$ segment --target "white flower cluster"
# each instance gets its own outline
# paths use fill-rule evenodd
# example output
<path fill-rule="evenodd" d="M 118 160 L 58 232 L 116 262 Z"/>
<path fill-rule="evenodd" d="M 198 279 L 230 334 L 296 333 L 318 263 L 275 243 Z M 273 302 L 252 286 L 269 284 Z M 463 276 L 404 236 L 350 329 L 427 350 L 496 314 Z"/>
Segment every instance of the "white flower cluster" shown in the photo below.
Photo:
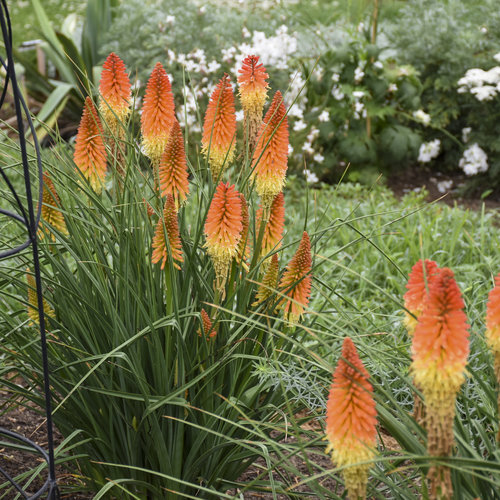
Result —
<path fill-rule="evenodd" d="M 439 155 L 440 151 L 441 143 L 439 139 L 436 139 L 426 143 L 422 143 L 419 149 L 418 161 L 422 163 L 428 163 Z"/>
<path fill-rule="evenodd" d="M 359 120 L 361 118 L 366 118 L 367 114 L 366 110 L 365 105 L 362 100 L 365 96 L 365 92 L 361 90 L 351 92 L 354 100 L 354 112 L 353 116 L 355 120 Z"/>
<path fill-rule="evenodd" d="M 500 91 L 500 66 L 496 66 L 487 71 L 477 68 L 468 69 L 466 73 L 458 82 L 458 93 L 464 93 L 468 92 L 475 96 L 477 100 L 482 101 L 492 100 Z M 496 61 L 500 62 L 500 52 L 493 57 Z"/>
<path fill-rule="evenodd" d="M 431 116 L 425 112 L 421 109 L 419 109 L 413 113 L 413 117 L 418 121 L 421 122 L 424 126 L 428 126 L 430 124 L 431 120 Z"/>
<path fill-rule="evenodd" d="M 311 155 L 314 155 L 315 151 L 312 145 L 315 140 L 319 135 L 319 129 L 313 126 L 310 130 L 305 142 L 302 148 L 303 153 Z"/>
<path fill-rule="evenodd" d="M 487 172 L 488 168 L 488 159 L 487 155 L 481 147 L 480 149 L 479 144 L 475 143 L 464 151 L 463 155 L 459 162 L 459 166 L 464 172 L 468 176 L 477 175 L 475 174 Z"/>

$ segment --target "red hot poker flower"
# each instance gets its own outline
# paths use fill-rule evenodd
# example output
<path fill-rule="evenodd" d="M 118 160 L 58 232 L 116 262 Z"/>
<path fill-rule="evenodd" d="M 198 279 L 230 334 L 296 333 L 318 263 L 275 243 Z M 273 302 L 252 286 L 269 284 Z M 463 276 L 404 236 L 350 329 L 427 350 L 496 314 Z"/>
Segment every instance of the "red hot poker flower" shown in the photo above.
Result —
<path fill-rule="evenodd" d="M 83 175 L 87 178 L 93 190 L 99 193 L 101 191 L 106 175 L 106 152 L 103 139 L 102 126 L 93 103 L 89 96 L 85 101 L 83 112 L 77 134 L 74 155 L 74 162 Z"/>
<path fill-rule="evenodd" d="M 271 261 L 267 268 L 261 283 L 257 291 L 255 299 L 256 299 L 253 305 L 254 307 L 270 298 L 274 293 L 275 295 L 278 283 L 279 267 L 278 254 L 276 253 L 271 256 Z"/>
<path fill-rule="evenodd" d="M 201 313 L 201 317 L 204 337 L 208 339 L 213 339 L 217 334 L 216 330 L 213 328 L 213 324 L 211 319 L 207 312 L 206 312 L 204 308 L 202 308 Z M 200 329 L 198 332 L 198 336 L 202 336 L 202 332 Z"/>
<path fill-rule="evenodd" d="M 208 159 L 214 181 L 218 179 L 224 167 L 228 165 L 233 161 L 235 149 L 236 129 L 236 119 L 233 90 L 229 76 L 225 73 L 223 77 L 218 83 L 211 96 L 205 115 L 204 126 L 202 140 L 202 152 Z"/>
<path fill-rule="evenodd" d="M 38 310 L 38 301 L 36 289 L 36 282 L 35 277 L 31 273 L 29 268 L 26 274 L 28 289 L 28 305 L 27 310 L 31 325 L 39 325 L 40 321 Z M 42 300 L 43 305 L 43 309 L 45 317 L 55 318 L 55 312 L 44 297 Z"/>
<path fill-rule="evenodd" d="M 333 377 L 333 381 L 327 402 L 326 423 L 326 436 L 329 442 L 327 452 L 332 451 L 332 460 L 337 467 L 346 467 L 343 471 L 346 487 L 351 499 L 366 498 L 366 489 L 370 464 L 359 464 L 374 459 L 376 451 L 376 433 L 377 415 L 372 386 L 369 381 L 369 375 L 365 368 L 351 339 L 346 336 L 342 349 L 342 356 L 339 361 Z"/>
<path fill-rule="evenodd" d="M 180 269 L 179 263 L 183 263 L 182 246 L 179 231 L 175 202 L 173 196 L 169 194 L 166 199 L 163 214 L 163 220 L 161 217 L 158 222 L 152 244 L 153 249 L 152 262 L 157 263 L 161 261 L 161 269 L 164 269 L 166 263 L 169 256 L 168 246 L 170 249 L 170 253 L 174 267 Z"/>
<path fill-rule="evenodd" d="M 158 164 L 169 138 L 170 131 L 175 121 L 175 106 L 170 82 L 167 74 L 161 63 L 158 62 L 152 72 L 147 84 L 142 110 L 141 121 L 141 126 L 143 149 L 145 153 L 151 160 L 154 164 Z"/>
<path fill-rule="evenodd" d="M 404 296 L 404 302 L 405 308 L 409 310 L 414 316 L 418 318 L 422 311 L 428 294 L 428 288 L 440 269 L 435 262 L 430 260 L 425 260 L 425 274 L 424 271 L 424 266 L 421 258 L 412 268 L 407 285 L 406 284 L 407 291 Z M 405 312 L 405 324 L 410 335 L 413 334 L 417 321 L 412 315 Z"/>
<path fill-rule="evenodd" d="M 261 255 L 265 255 L 274 250 L 278 249 L 281 245 L 281 241 L 283 237 L 285 218 L 284 196 L 283 191 L 277 195 L 273 201 L 270 209 L 269 218 L 265 226 L 262 242 Z M 259 234 L 260 232 L 260 225 L 262 222 L 262 215 L 263 211 L 261 207 L 257 212 L 257 219 L 259 222 Z"/>
<path fill-rule="evenodd" d="M 103 66 L 99 88 L 101 98 L 99 104 L 99 110 L 104 119 L 114 133 L 119 132 L 119 126 L 118 121 L 122 122 L 126 119 L 130 112 L 131 90 L 131 85 L 124 63 L 113 51 L 107 58 Z"/>
<path fill-rule="evenodd" d="M 168 142 L 161 156 L 159 171 L 160 192 L 164 196 L 171 194 L 176 202 L 177 207 L 186 199 L 189 192 L 188 171 L 184 146 L 184 142 L 181 129 L 177 119 L 173 124 Z"/>
<path fill-rule="evenodd" d="M 451 454 L 454 439 L 453 430 L 453 422 L 456 396 L 465 379 L 465 370 L 469 349 L 469 336 L 463 300 L 452 271 L 447 268 L 442 268 L 429 286 L 429 294 L 417 323 L 413 337 L 412 352 L 413 361 L 411 367 L 415 382 L 423 394 L 426 407 L 426 425 L 428 433 L 428 453 L 433 456 L 447 456 Z M 431 467 L 428 474 L 431 481 L 431 495 L 446 498 L 452 498 L 452 487 L 449 470 L 445 467 Z"/>
<path fill-rule="evenodd" d="M 43 173 L 43 190 L 41 214 L 42 219 L 51 226 L 53 227 L 63 234 L 68 234 L 67 226 L 66 225 L 63 214 L 59 208 L 61 204 L 60 199 L 56 191 L 53 183 L 50 177 L 47 173 Z M 44 234 L 43 230 L 39 231 L 40 238 L 43 238 Z M 51 234 L 51 240 L 55 240 L 54 234 Z"/>
<path fill-rule="evenodd" d="M 284 186 L 287 167 L 289 139 L 288 124 L 285 107 L 281 93 L 277 91 L 258 133 L 257 145 L 253 157 L 252 170 L 252 178 L 255 182 L 257 192 L 261 198 L 264 210 L 269 209 L 274 199 L 282 190 Z"/>
<path fill-rule="evenodd" d="M 299 247 L 289 263 L 282 277 L 279 288 L 288 298 L 282 301 L 281 304 L 284 309 L 285 318 L 288 318 L 290 322 L 297 322 L 300 318 L 308 304 L 311 291 L 311 275 L 312 265 L 310 240 L 307 232 L 304 232 Z"/>
<path fill-rule="evenodd" d="M 224 289 L 227 276 L 233 258 L 237 257 L 239 244 L 243 227 L 241 202 L 240 193 L 235 189 L 234 185 L 225 184 L 221 182 L 218 186 L 215 192 L 208 212 L 204 230 L 206 237 L 206 246 L 208 255 L 211 257 L 214 267 L 216 275 L 216 288 L 224 297 Z"/>

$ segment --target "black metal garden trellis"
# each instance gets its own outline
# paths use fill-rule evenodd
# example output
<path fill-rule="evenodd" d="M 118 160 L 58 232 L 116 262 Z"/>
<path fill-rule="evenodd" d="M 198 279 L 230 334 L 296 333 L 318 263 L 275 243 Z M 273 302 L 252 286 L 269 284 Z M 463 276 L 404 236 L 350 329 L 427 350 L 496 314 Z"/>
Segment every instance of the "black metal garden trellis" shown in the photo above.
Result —
<path fill-rule="evenodd" d="M 5 81 L 0 100 L 0 110 L 4 103 L 9 82 L 11 86 L 16 114 L 27 204 L 26 210 L 8 177 L 0 165 L 0 174 L 11 192 L 19 209 L 19 214 L 0 208 L 0 213 L 18 221 L 25 226 L 28 234 L 27 240 L 16 247 L 0 252 L 0 259 L 10 257 L 31 246 L 33 255 L 33 263 L 36 287 L 41 343 L 41 352 L 43 365 L 46 423 L 48 446 L 47 452 L 25 437 L 0 427 L 0 434 L 21 442 L 42 455 L 48 465 L 48 477 L 43 486 L 33 496 L 28 496 L 20 485 L 0 466 L 0 472 L 13 486 L 22 498 L 32 500 L 40 498 L 47 493 L 47 500 L 57 500 L 59 496 L 55 473 L 53 434 L 50 387 L 44 313 L 37 236 L 37 231 L 41 214 L 41 204 L 43 188 L 42 171 L 42 165 L 39 145 L 29 111 L 18 86 L 14 64 L 12 46 L 12 29 L 6 0 L 0 0 L 0 22 L 5 51 L 5 59 L 0 56 L 0 63 L 6 72 Z M 31 186 L 31 182 L 24 130 L 23 113 L 32 134 L 36 154 L 38 170 L 38 207 L 35 215 Z"/>

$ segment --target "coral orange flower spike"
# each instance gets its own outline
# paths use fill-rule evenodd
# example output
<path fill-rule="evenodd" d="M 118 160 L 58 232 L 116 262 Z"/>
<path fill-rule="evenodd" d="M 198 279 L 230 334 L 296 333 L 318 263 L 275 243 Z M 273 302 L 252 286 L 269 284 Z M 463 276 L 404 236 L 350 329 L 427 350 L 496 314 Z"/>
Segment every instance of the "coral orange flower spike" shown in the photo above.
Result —
<path fill-rule="evenodd" d="M 113 133 L 119 133 L 120 128 L 118 122 L 123 122 L 128 116 L 130 112 L 131 90 L 131 85 L 124 63 L 113 51 L 107 58 L 103 66 L 99 88 L 101 98 L 99 104 L 99 110 L 101 114 Z"/>
<path fill-rule="evenodd" d="M 152 259 L 152 263 L 157 263 L 161 261 L 161 269 L 164 269 L 166 263 L 169 256 L 169 246 L 173 265 L 176 269 L 180 269 L 179 263 L 183 263 L 182 246 L 179 231 L 175 202 L 173 196 L 169 194 L 166 199 L 163 214 L 163 219 L 159 218 L 152 244 L 153 250 Z"/>
<path fill-rule="evenodd" d="M 253 156 L 252 169 L 252 178 L 255 182 L 257 192 L 261 198 L 264 211 L 268 210 L 276 196 L 281 192 L 284 186 L 287 168 L 289 140 L 288 123 L 285 107 L 281 93 L 277 91 L 258 133 L 257 145 Z"/>
<path fill-rule="evenodd" d="M 89 96 L 85 101 L 83 112 L 76 138 L 76 142 L 74 154 L 74 162 L 81 172 L 88 180 L 93 190 L 98 193 L 101 191 L 106 175 L 106 152 L 103 139 L 102 130 L 102 126 L 93 103 Z"/>
<path fill-rule="evenodd" d="M 221 182 L 218 186 L 215 192 L 208 212 L 204 230 L 206 237 L 206 246 L 208 255 L 211 257 L 214 267 L 216 275 L 216 288 L 224 297 L 224 289 L 227 276 L 233 258 L 237 257 L 239 244 L 243 227 L 241 202 L 240 193 L 235 189 L 234 185 L 225 184 Z"/>
<path fill-rule="evenodd" d="M 203 329 L 203 333 L 206 339 L 213 339 L 217 334 L 216 330 L 213 328 L 213 324 L 211 319 L 207 312 L 206 312 L 204 308 L 202 308 L 201 313 L 201 317 Z M 202 333 L 200 329 L 198 332 L 198 336 L 202 336 Z"/>
<path fill-rule="evenodd" d="M 175 110 L 174 99 L 169 79 L 167 74 L 161 63 L 158 62 L 152 72 L 147 84 L 142 110 L 141 121 L 142 142 L 144 152 L 151 160 L 154 165 L 157 165 L 168 141 L 171 129 L 175 120 Z"/>
<path fill-rule="evenodd" d="M 284 309 L 284 315 L 291 323 L 298 322 L 308 304 L 311 291 L 311 274 L 312 265 L 310 240 L 307 232 L 304 232 L 299 247 L 289 263 L 282 277 L 279 287 L 282 292 L 289 298 L 284 300 L 280 304 Z"/>
<path fill-rule="evenodd" d="M 435 261 L 429 260 L 425 260 L 425 274 L 424 271 L 424 266 L 421 258 L 412 268 L 407 285 L 406 284 L 407 291 L 404 296 L 404 304 L 406 309 L 412 313 L 415 317 L 406 312 L 404 322 L 409 334 L 413 335 L 417 320 L 423 309 L 424 303 L 428 294 L 428 288 L 435 277 L 439 269 Z"/>
<path fill-rule="evenodd" d="M 63 234 L 68 234 L 67 227 L 62 213 L 58 207 L 61 205 L 60 199 L 56 191 L 53 183 L 50 177 L 47 173 L 43 173 L 43 190 L 41 214 L 43 220 Z M 39 236 L 43 239 L 44 233 L 42 228 L 40 228 Z M 56 236 L 52 233 L 50 238 L 54 241 Z"/>
<path fill-rule="evenodd" d="M 269 218 L 265 226 L 261 250 L 261 255 L 265 255 L 272 251 L 277 249 L 281 246 L 281 242 L 283 235 L 285 219 L 284 194 L 282 192 L 277 195 L 273 201 L 270 209 Z M 256 214 L 259 224 L 259 234 L 260 232 L 260 225 L 262 222 L 263 211 L 261 207 Z"/>
<path fill-rule="evenodd" d="M 376 453 L 376 435 L 377 415 L 372 386 L 369 381 L 369 375 L 365 368 L 351 339 L 347 337 L 343 341 L 342 354 L 333 376 L 333 381 L 327 402 L 326 421 L 326 434 L 329 444 L 326 451 L 332 453 L 332 460 L 336 467 L 345 467 L 343 472 L 346 488 L 351 499 L 366 498 L 366 491 L 370 464 L 361 462 L 372 461 Z"/>
<path fill-rule="evenodd" d="M 485 333 L 486 341 L 494 356 L 494 366 L 498 387 L 500 387 L 500 272 L 495 278 L 495 285 L 489 294 L 487 306 L 486 321 L 486 331 Z M 498 411 L 500 416 L 500 390 L 498 393 Z M 500 425 L 497 437 L 497 439 L 500 443 Z"/>
<path fill-rule="evenodd" d="M 236 137 L 236 119 L 233 90 L 229 76 L 225 73 L 223 77 L 218 83 L 211 96 L 205 115 L 202 142 L 202 152 L 208 158 L 213 180 L 216 181 L 221 174 L 222 170 L 232 162 L 234 157 Z"/>
<path fill-rule="evenodd" d="M 259 57 L 254 55 L 250 55 L 243 60 L 242 67 L 239 71 L 238 79 L 240 100 L 244 111 L 245 121 L 245 127 L 248 127 L 248 135 L 250 143 L 250 149 L 253 150 L 257 134 L 262 121 L 263 109 L 267 96 L 268 84 L 266 80 L 269 76 L 266 71 L 262 63 L 259 62 Z"/>
<path fill-rule="evenodd" d="M 447 268 L 442 268 L 430 284 L 428 296 L 413 335 L 412 353 L 413 361 L 411 367 L 415 382 L 423 394 L 426 407 L 426 424 L 428 435 L 428 453 L 433 456 L 447 456 L 451 454 L 454 439 L 453 432 L 453 423 L 456 396 L 465 379 L 465 370 L 469 349 L 469 332 L 462 297 L 452 271 Z M 445 467 L 431 467 L 428 476 L 431 481 L 431 494 L 440 498 L 452 498 L 452 488 L 449 469 Z"/>
<path fill-rule="evenodd" d="M 177 207 L 186 200 L 189 190 L 188 175 L 189 177 L 183 138 L 180 126 L 176 119 L 171 129 L 170 137 L 160 159 L 159 176 L 160 189 L 162 196 L 173 195 Z"/>

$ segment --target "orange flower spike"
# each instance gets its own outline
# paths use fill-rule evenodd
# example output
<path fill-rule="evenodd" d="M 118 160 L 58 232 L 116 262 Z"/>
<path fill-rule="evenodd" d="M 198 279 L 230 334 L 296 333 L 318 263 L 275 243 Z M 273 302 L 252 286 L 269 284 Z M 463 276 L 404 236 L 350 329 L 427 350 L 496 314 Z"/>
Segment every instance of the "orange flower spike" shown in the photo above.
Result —
<path fill-rule="evenodd" d="M 285 218 L 284 195 L 282 191 L 276 196 L 271 205 L 269 219 L 265 227 L 262 242 L 261 255 L 265 255 L 272 251 L 277 249 L 281 246 L 281 242 L 283 235 Z M 262 220 L 262 207 L 257 212 L 257 218 L 259 221 L 259 227 Z"/>
<path fill-rule="evenodd" d="M 157 165 L 168 141 L 170 131 L 175 121 L 175 110 L 174 99 L 169 79 L 167 74 L 161 63 L 158 62 L 152 72 L 148 81 L 145 93 L 141 117 L 141 127 L 143 150 L 146 156 L 150 158 L 153 163 Z"/>
<path fill-rule="evenodd" d="M 285 318 L 287 317 L 291 323 L 298 322 L 308 304 L 311 291 L 311 285 L 312 281 L 311 276 L 312 264 L 310 239 L 307 232 L 304 232 L 299 247 L 289 263 L 282 277 L 279 288 L 290 299 L 280 302 L 284 309 Z"/>
<path fill-rule="evenodd" d="M 166 263 L 170 252 L 174 268 L 180 269 L 179 263 L 183 263 L 182 246 L 179 231 L 177 216 L 177 212 L 173 196 L 169 194 L 166 200 L 163 213 L 163 218 L 159 218 L 152 244 L 153 250 L 152 259 L 152 263 L 157 263 L 161 261 L 161 269 L 164 269 Z M 166 239 L 166 238 L 168 238 L 168 245 Z M 171 248 L 169 252 L 168 247 Z"/>
<path fill-rule="evenodd" d="M 486 341 L 494 356 L 494 368 L 499 388 L 500 386 L 500 272 L 495 278 L 495 287 L 490 291 L 487 304 L 486 321 L 486 331 L 485 333 Z M 500 390 L 498 393 L 498 410 L 500 416 Z M 500 427 L 496 438 L 500 443 Z"/>
<path fill-rule="evenodd" d="M 221 182 L 218 186 L 215 192 L 210 206 L 208 212 L 204 230 L 206 237 L 206 246 L 208 255 L 211 257 L 214 267 L 216 276 L 216 288 L 224 298 L 224 289 L 232 259 L 238 256 L 238 248 L 243 228 L 242 213 L 240 193 L 235 189 L 234 185 L 230 186 Z"/>
<path fill-rule="evenodd" d="M 252 118 L 261 120 L 263 109 L 267 96 L 267 90 L 269 86 L 266 80 L 269 77 L 263 64 L 259 62 L 259 57 L 254 55 L 250 55 L 243 60 L 241 69 L 237 70 L 239 74 L 238 79 L 240 100 L 245 114 Z"/>
<path fill-rule="evenodd" d="M 370 463 L 360 464 L 362 462 L 373 460 L 376 453 L 376 435 L 377 415 L 372 386 L 369 381 L 369 375 L 360 358 L 353 341 L 347 336 L 343 341 L 342 354 L 333 376 L 333 381 L 327 402 L 326 419 L 326 438 L 330 441 L 326 451 L 332 453 L 332 462 L 338 467 L 346 467 L 343 471 L 346 488 L 351 499 L 366 498 L 366 492 Z"/>
<path fill-rule="evenodd" d="M 240 193 L 242 221 L 242 228 L 241 235 L 238 247 L 238 261 L 245 265 L 245 261 L 248 259 L 250 249 L 249 248 L 248 234 L 249 230 L 249 214 L 247 201 L 242 193 Z"/>
<path fill-rule="evenodd" d="M 99 104 L 99 110 L 101 114 L 113 133 L 118 133 L 120 128 L 118 122 L 124 122 L 130 113 L 131 91 L 131 85 L 124 63 L 116 54 L 111 52 L 104 63 L 99 86 L 99 90 L 101 97 Z"/>
<path fill-rule="evenodd" d="M 269 209 L 274 199 L 282 190 L 284 186 L 287 168 L 289 139 L 288 124 L 285 107 L 281 93 L 277 91 L 258 133 L 257 145 L 253 156 L 252 171 L 252 178 L 255 182 L 257 192 L 261 198 L 264 210 Z"/>
<path fill-rule="evenodd" d="M 211 319 L 207 312 L 206 312 L 204 308 L 202 308 L 201 313 L 201 318 L 203 330 L 206 339 L 213 339 L 217 334 L 216 330 L 213 328 L 213 324 Z M 198 334 L 201 337 L 202 332 L 199 329 Z"/>
<path fill-rule="evenodd" d="M 278 283 L 279 268 L 278 257 L 276 252 L 271 258 L 271 262 L 267 268 L 261 283 L 257 291 L 256 295 L 256 299 L 253 305 L 254 307 L 270 298 L 276 291 Z"/>
<path fill-rule="evenodd" d="M 85 101 L 82 117 L 79 126 L 77 134 L 74 155 L 74 161 L 77 167 L 88 180 L 93 190 L 100 194 L 106 175 L 106 152 L 104 144 L 102 126 L 91 98 L 87 97 Z"/>
<path fill-rule="evenodd" d="M 442 268 L 429 287 L 429 292 L 423 311 L 418 320 L 413 337 L 411 370 L 414 377 L 415 385 L 422 391 L 426 408 L 426 426 L 428 434 L 428 453 L 432 456 L 447 456 L 451 454 L 454 440 L 453 423 L 456 396 L 465 379 L 465 370 L 469 349 L 469 335 L 462 297 L 452 271 L 447 268 Z M 431 485 L 431 497 L 436 498 L 452 498 L 452 486 L 449 468 L 439 466 L 430 468 L 428 475 Z"/>
<path fill-rule="evenodd" d="M 172 126 L 169 139 L 160 159 L 159 176 L 160 189 L 162 196 L 173 195 L 177 207 L 186 200 L 189 192 L 189 187 L 188 176 L 189 176 L 182 132 L 179 124 L 176 119 Z"/>
<path fill-rule="evenodd" d="M 407 291 L 404 296 L 404 302 L 405 308 L 411 312 L 415 317 L 406 312 L 404 322 L 410 336 L 413 334 L 417 321 L 414 317 L 418 318 L 423 309 L 425 300 L 427 298 L 428 288 L 439 270 L 436 262 L 429 260 L 425 260 L 425 275 L 424 272 L 424 266 L 421 258 L 412 268 L 407 285 L 406 284 Z"/>
<path fill-rule="evenodd" d="M 44 172 L 43 177 L 43 190 L 41 214 L 42 219 L 51 226 L 58 230 L 61 234 L 68 234 L 67 227 L 62 213 L 58 207 L 61 205 L 60 199 L 56 191 L 53 183 L 48 174 Z M 40 238 L 43 238 L 44 234 L 43 230 L 39 231 Z M 54 234 L 51 234 L 51 240 L 55 240 Z"/>
<path fill-rule="evenodd" d="M 213 180 L 216 181 L 219 177 L 223 169 L 233 161 L 235 151 L 236 127 L 236 117 L 233 91 L 229 76 L 225 73 L 223 77 L 218 83 L 211 96 L 205 115 L 202 142 L 202 152 L 208 158 Z"/>
<path fill-rule="evenodd" d="M 27 308 L 28 316 L 30 320 L 30 325 L 39 325 L 40 320 L 38 310 L 38 301 L 36 289 L 36 282 L 35 277 L 31 274 L 28 268 L 26 274 L 28 289 L 28 304 Z M 53 318 L 55 317 L 55 312 L 46 300 L 47 299 L 43 298 L 43 308 L 45 316 Z"/>

